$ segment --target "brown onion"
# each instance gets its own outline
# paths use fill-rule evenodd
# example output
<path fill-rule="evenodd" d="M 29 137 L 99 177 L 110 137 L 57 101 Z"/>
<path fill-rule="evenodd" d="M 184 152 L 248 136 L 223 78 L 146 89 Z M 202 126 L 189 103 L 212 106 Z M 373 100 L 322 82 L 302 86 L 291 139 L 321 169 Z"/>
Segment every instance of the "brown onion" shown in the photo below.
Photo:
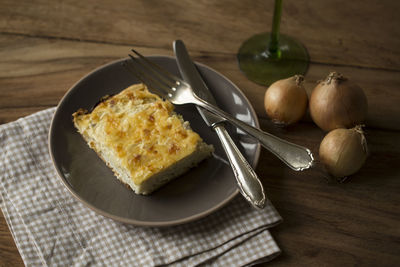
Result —
<path fill-rule="evenodd" d="M 304 77 L 300 75 L 296 75 L 292 77 L 274 82 L 266 91 L 264 99 L 264 106 L 267 113 L 274 123 L 287 125 L 296 122 L 302 118 L 306 111 L 308 102 L 308 98 L 305 90 L 302 84 Z"/>
<path fill-rule="evenodd" d="M 364 135 L 361 126 L 356 126 L 355 128 L 349 129 L 336 129 L 328 133 L 321 142 L 319 150 L 319 156 L 321 161 L 325 166 L 329 173 L 336 177 L 346 177 L 357 172 L 363 166 L 368 154 L 367 143 Z"/>
<path fill-rule="evenodd" d="M 368 106 L 367 103 L 367 99 L 362 89 L 357 85 L 342 76 L 344 75 L 334 72 L 333 72 L 328 75 L 326 79 L 317 85 L 312 92 L 310 99 L 310 113 L 313 120 L 322 130 L 329 131 L 338 128 L 349 128 L 359 124 L 365 120 Z"/>

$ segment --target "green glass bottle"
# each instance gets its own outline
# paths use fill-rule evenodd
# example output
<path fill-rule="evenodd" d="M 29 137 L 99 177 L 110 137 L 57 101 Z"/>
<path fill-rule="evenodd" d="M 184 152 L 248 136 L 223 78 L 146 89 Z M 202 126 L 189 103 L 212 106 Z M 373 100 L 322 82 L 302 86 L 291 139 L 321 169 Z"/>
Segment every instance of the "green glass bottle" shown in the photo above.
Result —
<path fill-rule="evenodd" d="M 274 13 L 273 17 L 272 30 L 270 33 L 263 33 L 252 36 L 242 44 L 237 55 L 240 68 L 249 79 L 261 85 L 269 85 L 278 80 L 298 74 L 304 75 L 308 69 L 309 61 L 309 56 L 305 47 L 300 43 L 289 36 L 280 34 L 279 30 L 282 11 L 282 0 L 275 0 Z"/>

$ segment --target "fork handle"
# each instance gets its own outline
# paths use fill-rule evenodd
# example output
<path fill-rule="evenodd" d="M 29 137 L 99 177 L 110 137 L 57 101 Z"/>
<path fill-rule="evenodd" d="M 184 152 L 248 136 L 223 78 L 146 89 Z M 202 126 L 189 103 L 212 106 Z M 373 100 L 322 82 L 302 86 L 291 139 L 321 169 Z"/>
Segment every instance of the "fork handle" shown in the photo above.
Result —
<path fill-rule="evenodd" d="M 213 127 L 219 138 L 228 158 L 238 185 L 239 190 L 246 200 L 250 203 L 255 207 L 260 209 L 264 208 L 266 199 L 264 191 L 263 186 L 257 175 L 241 153 L 233 141 L 223 124 L 219 123 L 213 126 Z"/>
<path fill-rule="evenodd" d="M 220 116 L 225 119 L 232 124 L 241 129 L 247 133 L 251 136 L 257 139 L 261 144 L 264 147 L 274 154 L 292 169 L 296 171 L 299 171 L 307 169 L 311 167 L 313 162 L 313 156 L 310 150 L 302 146 L 294 144 L 270 134 L 254 127 L 235 118 L 229 114 L 222 110 L 195 96 L 195 104 L 204 108 L 215 114 Z"/>

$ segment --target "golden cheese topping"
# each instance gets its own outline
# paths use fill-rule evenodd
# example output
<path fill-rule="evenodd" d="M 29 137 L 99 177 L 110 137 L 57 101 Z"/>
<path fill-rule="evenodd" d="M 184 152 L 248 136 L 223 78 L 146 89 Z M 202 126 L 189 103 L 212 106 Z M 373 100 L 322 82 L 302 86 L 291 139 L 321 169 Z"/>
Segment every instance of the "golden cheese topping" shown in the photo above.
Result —
<path fill-rule="evenodd" d="M 137 84 L 127 88 L 117 95 L 108 98 L 102 102 L 90 113 L 80 110 L 74 114 L 74 121 L 82 134 L 89 136 L 99 145 L 111 153 L 113 157 L 118 159 L 121 166 L 129 171 L 134 183 L 138 185 L 153 175 L 194 152 L 197 145 L 201 140 L 200 136 L 189 128 L 188 124 L 178 115 L 173 112 L 173 105 L 168 101 L 164 101 L 158 96 L 149 92 L 144 84 Z M 88 144 L 93 147 L 93 142 Z"/>

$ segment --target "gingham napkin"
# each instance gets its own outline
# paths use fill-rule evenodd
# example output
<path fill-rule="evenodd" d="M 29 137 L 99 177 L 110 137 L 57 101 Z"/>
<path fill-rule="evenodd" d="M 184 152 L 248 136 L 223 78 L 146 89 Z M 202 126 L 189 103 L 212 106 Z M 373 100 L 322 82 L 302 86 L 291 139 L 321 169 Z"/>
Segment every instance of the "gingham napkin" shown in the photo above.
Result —
<path fill-rule="evenodd" d="M 280 251 L 267 229 L 280 222 L 281 218 L 270 203 L 261 211 L 253 209 L 239 197 L 222 209 L 200 220 L 178 226 L 159 228 L 148 228 L 122 224 L 97 214 L 74 199 L 61 183 L 55 171 L 48 153 L 47 138 L 50 121 L 55 109 L 51 108 L 7 124 L 0 126 L 0 205 L 24 262 L 28 266 L 157 266 L 161 265 L 182 266 L 242 266 L 267 261 L 278 255 Z"/>

